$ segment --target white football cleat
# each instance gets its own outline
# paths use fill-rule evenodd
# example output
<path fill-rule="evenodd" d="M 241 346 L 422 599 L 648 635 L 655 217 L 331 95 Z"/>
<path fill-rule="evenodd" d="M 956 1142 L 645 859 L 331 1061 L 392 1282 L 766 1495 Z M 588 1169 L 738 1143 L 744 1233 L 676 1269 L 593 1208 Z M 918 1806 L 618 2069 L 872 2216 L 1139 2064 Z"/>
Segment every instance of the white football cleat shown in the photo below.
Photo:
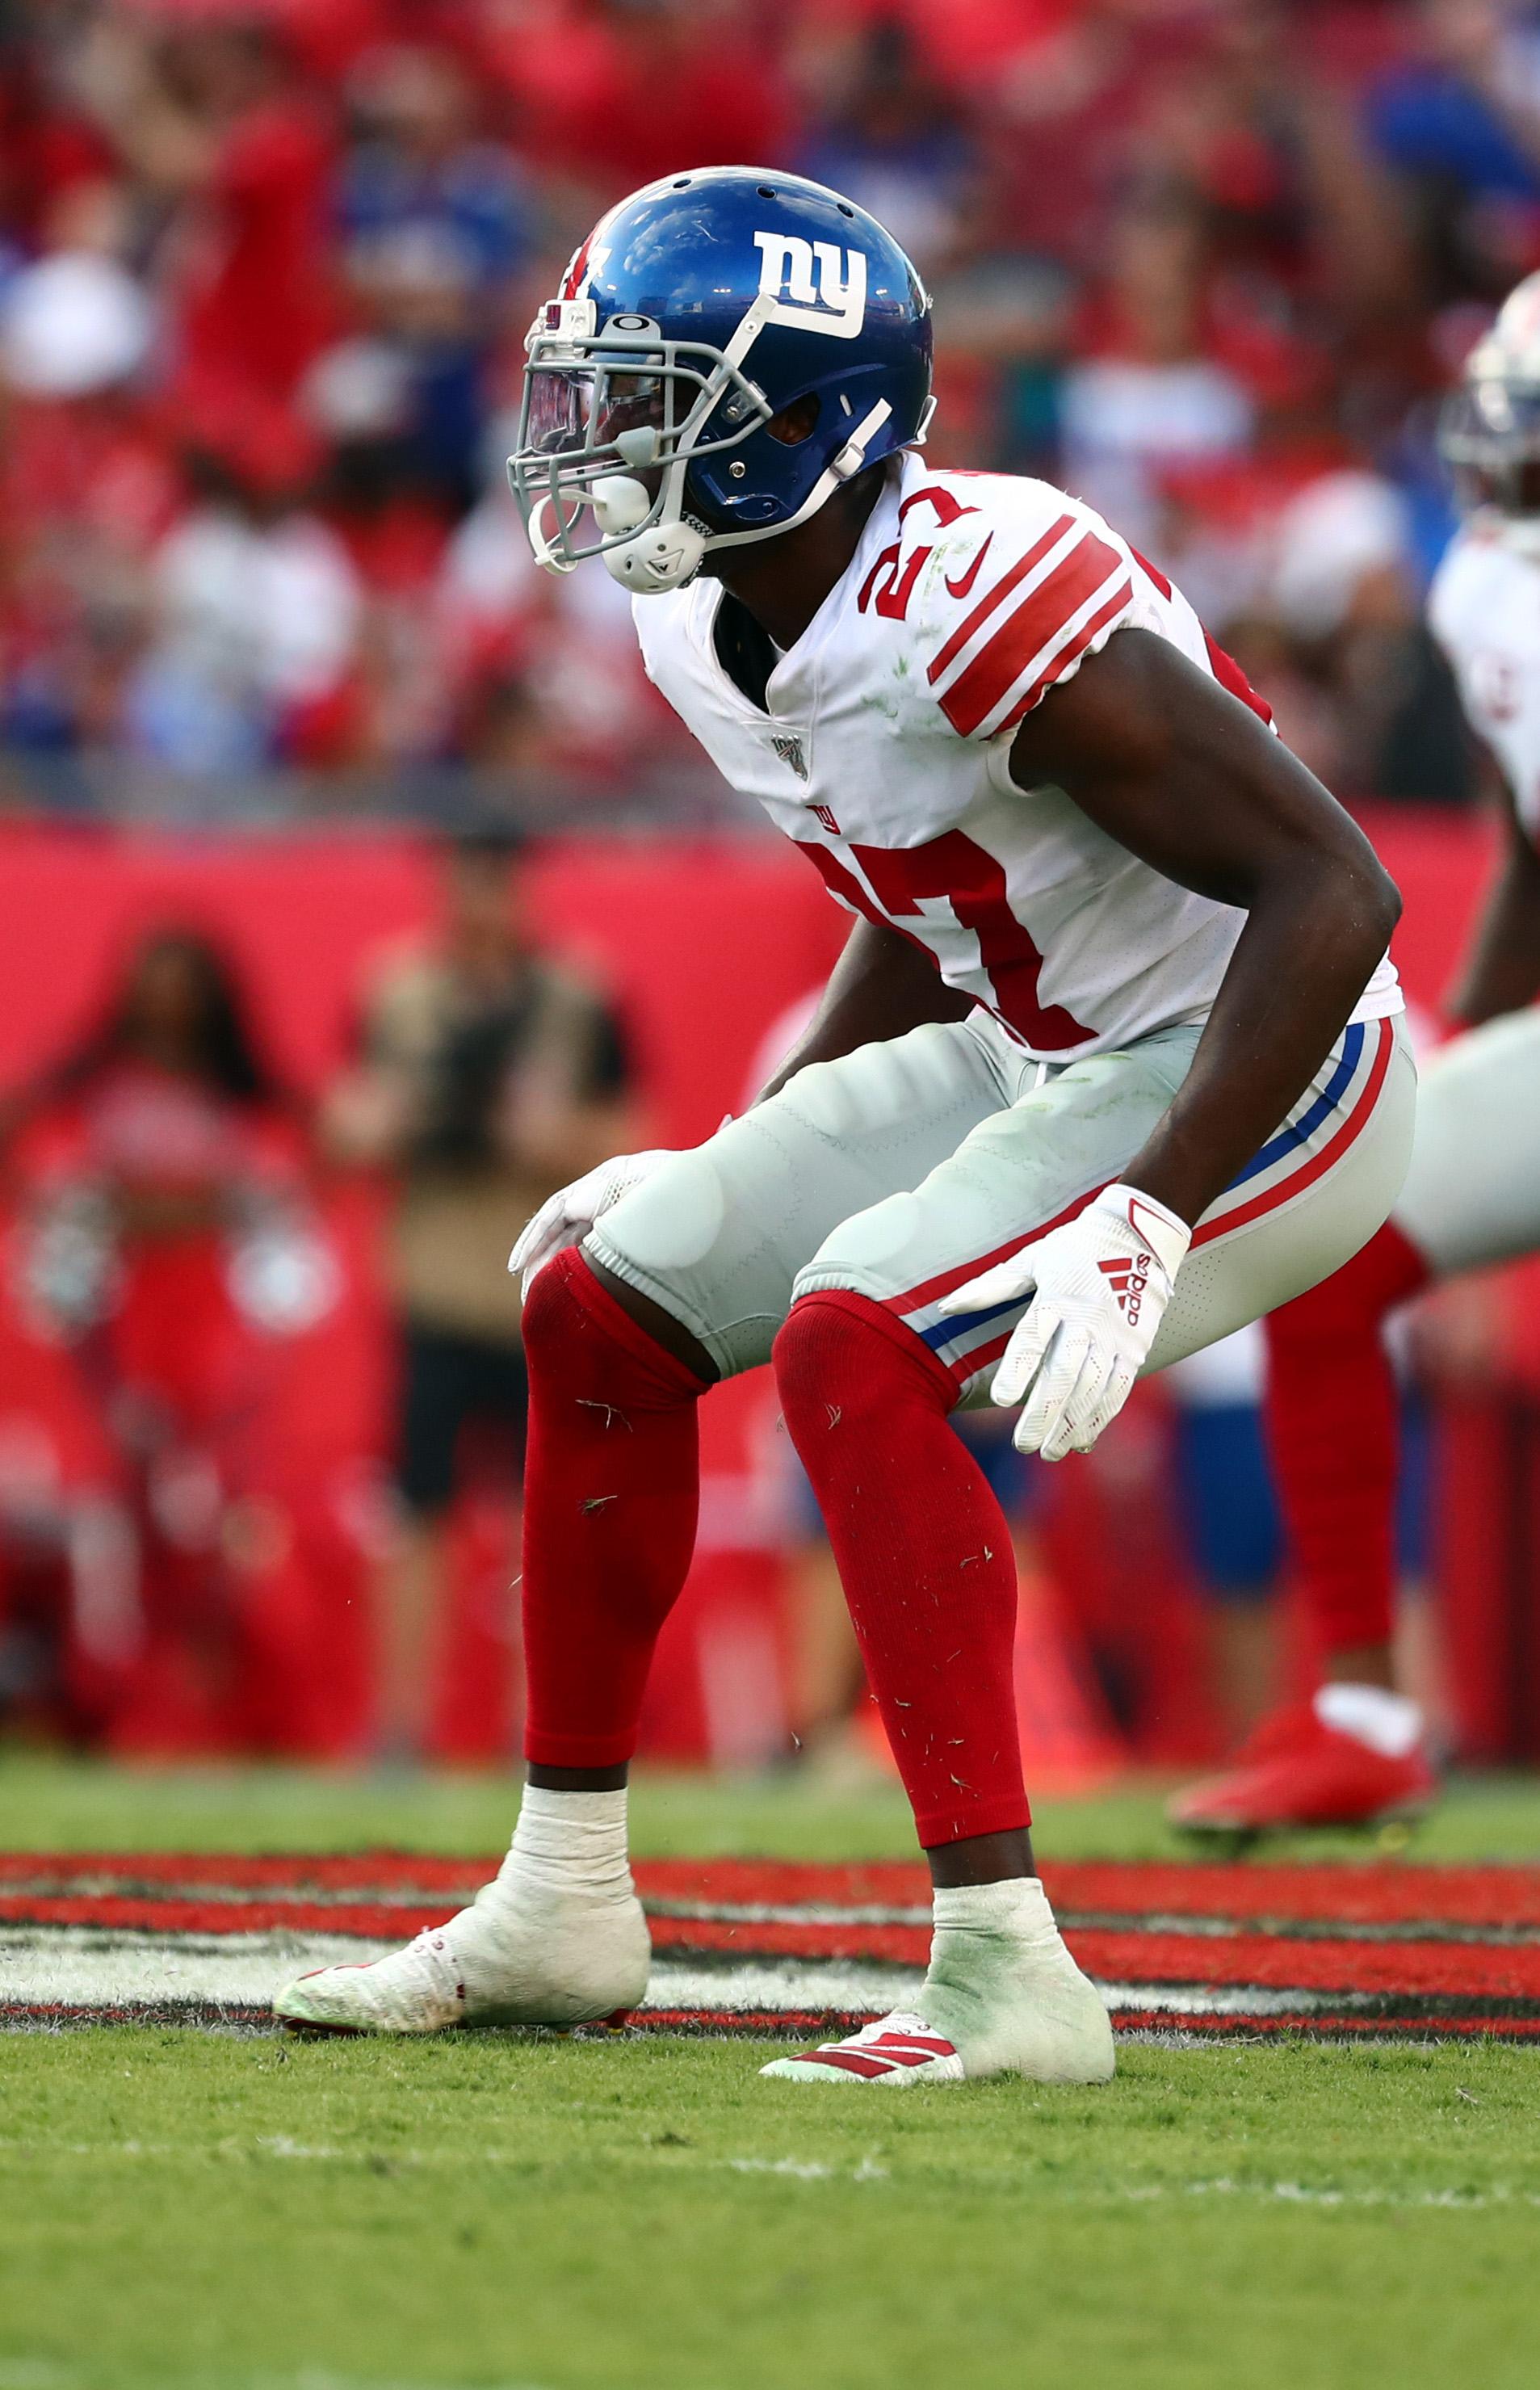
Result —
<path fill-rule="evenodd" d="M 960 2081 L 965 2079 L 963 2062 L 952 2044 L 916 2014 L 896 2011 L 866 2026 L 839 2043 L 827 2043 L 795 2057 L 774 2061 L 759 2070 L 763 2075 L 785 2080 L 819 2081 L 847 2078 L 902 2085 L 924 2081 Z"/>
<path fill-rule="evenodd" d="M 1090 2084 L 1110 2080 L 1115 2065 L 1110 2022 L 1104 2003 L 1060 1938 L 1040 1884 L 1033 1878 L 1000 1884 L 938 1891 L 931 1960 L 916 2011 L 894 2012 L 837 2043 L 773 2062 L 760 2071 L 771 2078 L 810 2082 L 956 2082 L 1012 2074 L 1045 2083 Z"/>
<path fill-rule="evenodd" d="M 377 1962 L 344 1962 L 302 1975 L 275 1998 L 274 2013 L 284 2024 L 330 2032 L 434 2033 L 465 2021 L 466 1995 L 461 1970 L 443 1927 L 421 1933 L 401 1951 Z"/>
<path fill-rule="evenodd" d="M 273 2011 L 286 2026 L 335 2033 L 432 2034 L 456 2026 L 569 2026 L 622 2018 L 643 1999 L 649 1972 L 650 1942 L 644 1913 L 622 1869 L 623 1885 L 597 1894 L 587 1885 L 563 1886 L 545 1878 L 533 1882 L 516 1842 L 496 1879 L 444 1925 L 421 1933 L 402 1950 L 375 1962 L 337 1964 L 300 1977 L 276 1996 Z"/>

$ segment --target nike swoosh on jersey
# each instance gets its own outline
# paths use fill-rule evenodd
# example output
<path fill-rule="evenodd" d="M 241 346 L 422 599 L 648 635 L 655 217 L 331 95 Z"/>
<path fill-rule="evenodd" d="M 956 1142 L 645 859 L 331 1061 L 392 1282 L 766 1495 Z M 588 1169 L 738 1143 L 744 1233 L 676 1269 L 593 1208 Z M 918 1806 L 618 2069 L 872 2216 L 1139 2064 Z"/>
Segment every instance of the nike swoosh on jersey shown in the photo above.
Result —
<path fill-rule="evenodd" d="M 960 599 L 969 595 L 992 544 L 993 536 L 991 532 L 960 579 L 955 581 L 949 576 L 944 576 L 945 587 L 952 596 Z"/>

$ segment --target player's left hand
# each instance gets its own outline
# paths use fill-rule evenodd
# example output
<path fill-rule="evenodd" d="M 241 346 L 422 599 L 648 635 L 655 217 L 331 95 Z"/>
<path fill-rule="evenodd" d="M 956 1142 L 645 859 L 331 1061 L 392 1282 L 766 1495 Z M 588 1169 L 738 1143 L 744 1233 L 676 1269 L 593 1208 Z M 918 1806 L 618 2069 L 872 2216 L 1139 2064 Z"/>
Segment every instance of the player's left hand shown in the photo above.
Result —
<path fill-rule="evenodd" d="M 1031 1294 L 1031 1304 L 1011 1337 L 991 1386 L 992 1402 L 1002 1407 L 1022 1407 L 1012 1439 L 1018 1449 L 1052 1460 L 1089 1449 L 1122 1407 L 1149 1355 L 1192 1237 L 1189 1227 L 1162 1205 L 1130 1186 L 1110 1185 L 1075 1218 L 958 1289 L 938 1305 L 946 1316 L 982 1311 Z"/>

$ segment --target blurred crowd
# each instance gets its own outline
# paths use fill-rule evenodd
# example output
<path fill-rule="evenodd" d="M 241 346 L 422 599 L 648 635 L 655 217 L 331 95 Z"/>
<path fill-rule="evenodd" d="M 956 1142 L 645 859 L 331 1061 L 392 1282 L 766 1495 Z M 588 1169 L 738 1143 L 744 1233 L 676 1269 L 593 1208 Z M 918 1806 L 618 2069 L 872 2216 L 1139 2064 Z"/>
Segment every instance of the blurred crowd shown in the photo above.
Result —
<path fill-rule="evenodd" d="M 515 1607 L 508 1595 L 526 1401 L 518 1285 L 506 1269 L 511 1235 L 555 1189 L 638 1139 L 629 1037 L 596 984 L 533 943 L 520 849 L 507 834 L 483 831 L 442 843 L 435 866 L 437 919 L 367 956 L 345 1051 L 320 1089 L 301 1090 L 273 1060 L 260 997 L 226 940 L 195 917 L 148 922 L 109 963 L 92 1016 L 0 1102 L 0 1732 L 19 1721 L 138 1751 L 255 1745 L 416 1755 L 430 1738 L 456 1564 L 450 1517 L 480 1491 L 492 1580 L 484 1625 L 506 1677 Z M 303 1677 L 333 1673 L 349 1611 L 366 1681 L 330 1718 L 309 1714 Z M 506 1735 L 507 1683 L 485 1689 Z"/>
<path fill-rule="evenodd" d="M 630 186 L 683 165 L 774 160 L 831 182 L 877 212 L 909 247 L 935 291 L 941 399 L 932 443 L 943 460 L 1047 473 L 1088 496 L 1173 574 L 1271 698 L 1290 739 L 1344 793 L 1458 798 L 1469 771 L 1444 680 L 1418 623 L 1420 595 L 1449 526 L 1431 437 L 1439 396 L 1508 286 L 1540 263 L 1540 8 L 1514 0 L 4 0 L 0 7 L 0 803 L 68 808 L 240 810 L 254 788 L 302 805 L 376 804 L 452 786 L 650 800 L 699 772 L 636 669 L 623 599 L 601 572 L 547 585 L 529 562 L 501 478 L 528 317 L 595 215 Z"/>

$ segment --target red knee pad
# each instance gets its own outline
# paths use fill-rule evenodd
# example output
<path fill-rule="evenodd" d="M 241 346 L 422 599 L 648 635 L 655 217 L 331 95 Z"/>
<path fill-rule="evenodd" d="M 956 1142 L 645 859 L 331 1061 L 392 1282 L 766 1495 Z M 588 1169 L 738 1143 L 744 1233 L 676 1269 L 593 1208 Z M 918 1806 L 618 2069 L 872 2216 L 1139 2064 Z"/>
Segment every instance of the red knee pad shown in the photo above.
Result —
<path fill-rule="evenodd" d="M 703 1390 L 705 1381 L 662 1348 L 602 1284 L 579 1249 L 571 1246 L 558 1253 L 537 1272 L 530 1287 L 522 1310 L 522 1341 L 533 1382 L 549 1378 L 597 1387 L 602 1377 L 617 1395 L 622 1387 L 648 1408 L 668 1407 L 683 1400 L 694 1400 Z"/>
<path fill-rule="evenodd" d="M 809 1457 L 802 1440 L 815 1443 L 820 1428 L 828 1432 L 831 1407 L 847 1416 L 879 1414 L 898 1398 L 919 1403 L 944 1417 L 955 1406 L 958 1392 L 950 1375 L 915 1334 L 874 1301 L 850 1290 L 826 1290 L 808 1294 L 795 1303 L 775 1341 L 772 1357 L 787 1429 L 805 1463 Z"/>

